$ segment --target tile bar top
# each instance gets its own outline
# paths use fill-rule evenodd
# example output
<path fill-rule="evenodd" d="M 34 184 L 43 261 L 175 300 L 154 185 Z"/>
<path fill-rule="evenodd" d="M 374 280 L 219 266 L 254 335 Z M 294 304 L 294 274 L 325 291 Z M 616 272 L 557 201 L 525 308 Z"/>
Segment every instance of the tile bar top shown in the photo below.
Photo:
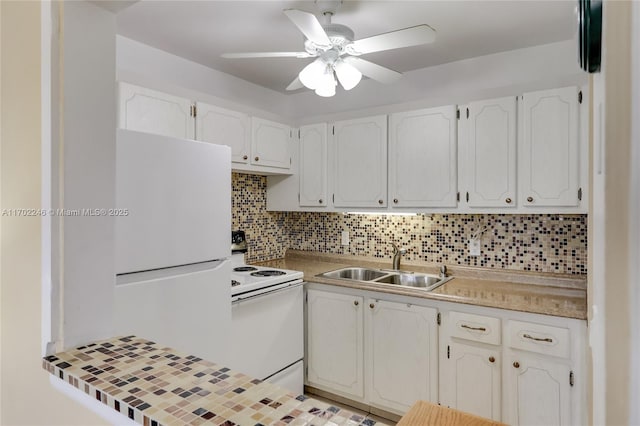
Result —
<path fill-rule="evenodd" d="M 376 422 L 363 416 L 302 395 L 297 396 L 278 386 L 255 379 L 192 355 L 188 355 L 135 336 L 113 338 L 93 343 L 43 358 L 44 369 L 113 409 L 145 426 L 194 425 L 325 425 L 374 426 Z"/>

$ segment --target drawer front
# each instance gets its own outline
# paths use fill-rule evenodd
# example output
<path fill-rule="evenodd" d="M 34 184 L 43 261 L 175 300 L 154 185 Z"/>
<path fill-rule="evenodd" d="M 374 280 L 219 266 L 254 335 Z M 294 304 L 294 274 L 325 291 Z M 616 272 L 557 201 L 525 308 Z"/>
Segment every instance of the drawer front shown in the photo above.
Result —
<path fill-rule="evenodd" d="M 543 325 L 532 323 L 516 321 L 509 321 L 507 335 L 509 340 L 508 345 L 513 348 L 533 352 L 565 358 L 570 358 L 570 331 L 565 328 Z"/>
<path fill-rule="evenodd" d="M 497 318 L 457 312 L 450 312 L 449 316 L 450 320 L 450 335 L 457 338 L 497 345 L 501 344 L 501 320 Z"/>

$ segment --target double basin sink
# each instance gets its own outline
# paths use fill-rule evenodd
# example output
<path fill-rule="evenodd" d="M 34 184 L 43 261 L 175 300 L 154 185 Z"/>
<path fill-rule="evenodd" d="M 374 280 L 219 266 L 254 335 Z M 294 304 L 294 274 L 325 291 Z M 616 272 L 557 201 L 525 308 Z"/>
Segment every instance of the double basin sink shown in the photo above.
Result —
<path fill-rule="evenodd" d="M 454 277 L 441 277 L 437 275 L 426 274 L 402 271 L 387 270 L 353 267 L 349 267 L 319 274 L 318 276 L 326 278 L 360 281 L 419 288 L 425 291 L 431 291 L 437 288 L 453 278 Z"/>

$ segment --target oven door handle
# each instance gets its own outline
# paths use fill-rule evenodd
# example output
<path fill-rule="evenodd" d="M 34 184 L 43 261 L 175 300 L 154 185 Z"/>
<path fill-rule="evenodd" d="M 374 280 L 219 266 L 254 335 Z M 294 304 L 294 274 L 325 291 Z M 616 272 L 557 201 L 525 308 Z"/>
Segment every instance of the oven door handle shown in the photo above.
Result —
<path fill-rule="evenodd" d="M 237 304 L 241 302 L 264 296 L 270 295 L 284 291 L 292 289 L 299 286 L 303 286 L 304 282 L 296 282 L 298 283 L 293 283 L 287 286 L 266 292 L 261 293 L 252 295 L 245 297 L 240 297 L 237 299 L 232 301 L 232 305 Z"/>

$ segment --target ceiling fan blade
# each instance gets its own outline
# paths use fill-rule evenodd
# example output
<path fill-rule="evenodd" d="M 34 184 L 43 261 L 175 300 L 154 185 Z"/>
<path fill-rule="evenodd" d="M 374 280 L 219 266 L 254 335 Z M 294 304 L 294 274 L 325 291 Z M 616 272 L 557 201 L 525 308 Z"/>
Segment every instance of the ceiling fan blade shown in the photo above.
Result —
<path fill-rule="evenodd" d="M 402 77 L 401 73 L 394 71 L 390 69 L 362 59 L 357 57 L 345 57 L 343 60 L 354 67 L 364 75 L 372 79 L 386 84 L 395 82 Z"/>
<path fill-rule="evenodd" d="M 298 77 L 296 77 L 296 79 L 291 82 L 286 88 L 286 90 L 290 91 L 299 89 L 304 87 Z"/>
<path fill-rule="evenodd" d="M 349 53 L 358 55 L 399 48 L 414 46 L 423 44 L 432 43 L 435 39 L 435 30 L 424 24 L 408 28 L 378 35 L 354 41 L 347 49 Z"/>
<path fill-rule="evenodd" d="M 309 40 L 317 45 L 330 47 L 332 44 L 329 38 L 316 17 L 316 16 L 311 13 L 306 12 L 295 9 L 287 9 L 283 11 L 287 17 L 294 23 L 305 36 Z"/>
<path fill-rule="evenodd" d="M 243 53 L 225 53 L 220 56 L 226 58 L 256 58 L 279 57 L 288 57 L 303 58 L 307 58 L 315 56 L 310 54 L 306 52 L 247 52 Z"/>

